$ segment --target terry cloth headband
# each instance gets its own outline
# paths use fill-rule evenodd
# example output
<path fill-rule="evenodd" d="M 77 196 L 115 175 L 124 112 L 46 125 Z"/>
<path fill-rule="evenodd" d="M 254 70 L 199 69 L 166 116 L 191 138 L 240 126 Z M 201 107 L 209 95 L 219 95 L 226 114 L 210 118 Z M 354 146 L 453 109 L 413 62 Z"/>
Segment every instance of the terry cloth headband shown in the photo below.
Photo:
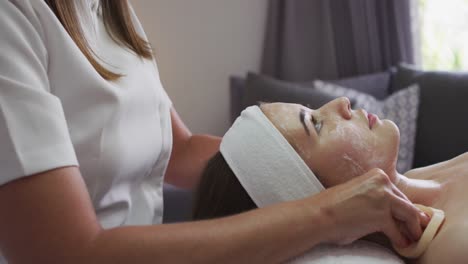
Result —
<path fill-rule="evenodd" d="M 271 204 L 304 198 L 322 191 L 324 187 L 302 159 L 289 143 L 264 114 L 258 106 L 251 106 L 244 110 L 224 136 L 220 146 L 220 151 L 227 163 L 249 195 L 258 207 L 264 207 Z"/>

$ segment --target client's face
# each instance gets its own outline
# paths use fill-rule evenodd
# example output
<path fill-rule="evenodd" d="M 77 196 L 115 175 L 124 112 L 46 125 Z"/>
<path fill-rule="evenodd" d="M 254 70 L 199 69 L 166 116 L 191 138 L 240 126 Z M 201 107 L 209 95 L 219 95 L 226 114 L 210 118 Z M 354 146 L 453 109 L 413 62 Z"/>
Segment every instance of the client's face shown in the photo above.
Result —
<path fill-rule="evenodd" d="M 381 120 L 363 110 L 351 110 L 349 100 L 345 98 L 340 98 L 330 102 L 319 109 L 313 110 L 297 104 L 277 103 L 265 104 L 261 106 L 262 111 L 290 143 L 307 164 L 317 175 L 326 187 L 333 186 L 362 174 L 373 168 L 379 168 L 388 173 L 394 171 L 397 158 L 399 138 L 399 131 L 395 124 L 388 120 Z"/>

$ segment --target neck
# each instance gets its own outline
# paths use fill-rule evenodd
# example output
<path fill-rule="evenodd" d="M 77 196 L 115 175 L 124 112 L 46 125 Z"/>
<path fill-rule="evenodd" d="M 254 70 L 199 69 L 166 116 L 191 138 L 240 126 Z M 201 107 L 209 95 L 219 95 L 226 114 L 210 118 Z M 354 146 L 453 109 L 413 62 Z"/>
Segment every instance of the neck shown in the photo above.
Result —
<path fill-rule="evenodd" d="M 424 179 L 420 179 L 410 178 L 395 171 L 394 175 L 389 175 L 396 187 L 406 195 L 411 202 L 424 205 L 433 205 L 438 199 L 442 190 L 442 184 L 433 180 Z"/>

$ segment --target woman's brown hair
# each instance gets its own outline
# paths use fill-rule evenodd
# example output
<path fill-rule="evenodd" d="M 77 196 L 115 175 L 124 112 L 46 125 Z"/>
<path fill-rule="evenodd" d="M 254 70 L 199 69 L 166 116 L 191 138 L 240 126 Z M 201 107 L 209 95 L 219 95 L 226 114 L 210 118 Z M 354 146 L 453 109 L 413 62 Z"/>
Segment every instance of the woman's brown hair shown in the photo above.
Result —
<path fill-rule="evenodd" d="M 209 219 L 231 215 L 257 208 L 257 207 L 240 183 L 220 152 L 218 152 L 209 161 L 203 173 L 197 188 L 195 192 L 192 219 L 194 220 Z"/>
<path fill-rule="evenodd" d="M 102 8 L 102 12 L 104 24 L 107 31 L 114 41 L 128 48 L 143 58 L 152 59 L 152 51 L 149 43 L 138 35 L 133 24 L 130 12 L 130 8 L 127 0 L 99 0 L 100 8 Z M 90 62 L 98 73 L 106 80 L 116 80 L 123 75 L 110 71 L 97 61 L 95 53 L 92 50 L 84 36 L 80 23 L 76 6 L 75 0 L 44 0 L 55 14 L 73 40 L 81 51 Z"/>

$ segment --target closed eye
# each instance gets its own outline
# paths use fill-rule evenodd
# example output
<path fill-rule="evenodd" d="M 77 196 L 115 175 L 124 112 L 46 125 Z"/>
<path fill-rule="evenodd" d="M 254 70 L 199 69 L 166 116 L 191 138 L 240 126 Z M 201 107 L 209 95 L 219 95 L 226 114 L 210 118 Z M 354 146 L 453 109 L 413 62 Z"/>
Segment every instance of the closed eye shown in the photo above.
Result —
<path fill-rule="evenodd" d="M 315 131 L 316 129 L 317 134 L 321 134 L 320 133 L 322 126 L 323 122 L 321 120 L 320 122 L 318 121 L 317 120 L 314 116 L 314 115 L 311 114 L 311 122 L 313 123 L 314 127 Z"/>

